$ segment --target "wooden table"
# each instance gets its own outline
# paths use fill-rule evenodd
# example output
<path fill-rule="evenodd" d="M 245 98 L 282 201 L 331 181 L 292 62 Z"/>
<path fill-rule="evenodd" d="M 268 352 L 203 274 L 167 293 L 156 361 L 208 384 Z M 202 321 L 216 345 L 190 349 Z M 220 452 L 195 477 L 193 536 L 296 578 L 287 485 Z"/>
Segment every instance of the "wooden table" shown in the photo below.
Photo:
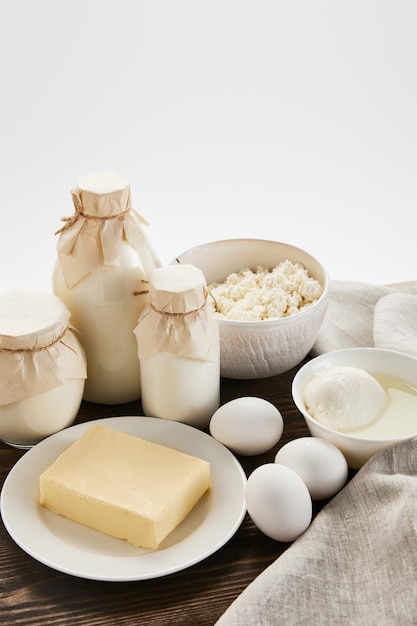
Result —
<path fill-rule="evenodd" d="M 133 582 L 105 582 L 82 579 L 58 572 L 39 563 L 19 548 L 9 536 L 2 523 L 0 527 L 0 625 L 5 626 L 9 624 L 90 626 L 139 625 L 212 626 L 230 604 L 254 578 L 287 549 L 288 545 L 274 541 L 261 534 L 246 514 L 241 527 L 232 539 L 216 553 L 186 570 L 157 579 Z M 222 379 L 222 403 L 241 396 L 258 396 L 272 402 L 281 412 L 285 423 L 283 435 L 278 445 L 266 454 L 254 457 L 238 457 L 247 475 L 262 463 L 273 461 L 277 449 L 290 440 L 308 434 L 303 418 L 293 404 L 291 396 L 291 384 L 295 370 L 269 379 L 243 381 Z M 142 414 L 140 402 L 114 406 L 97 405 L 84 402 L 81 407 L 76 422 L 82 422 L 101 417 Z M 0 487 L 9 471 L 24 452 L 0 443 Z M 314 516 L 322 506 L 323 502 L 314 504 Z"/>

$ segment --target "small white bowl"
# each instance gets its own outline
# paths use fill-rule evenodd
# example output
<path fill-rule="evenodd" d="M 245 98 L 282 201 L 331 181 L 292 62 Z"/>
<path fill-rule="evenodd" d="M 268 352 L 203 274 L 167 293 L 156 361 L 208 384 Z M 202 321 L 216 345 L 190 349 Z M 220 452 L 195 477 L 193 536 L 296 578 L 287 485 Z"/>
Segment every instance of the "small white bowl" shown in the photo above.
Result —
<path fill-rule="evenodd" d="M 253 239 L 227 239 L 200 245 L 178 255 L 176 260 L 181 263 L 189 263 L 201 269 L 205 276 L 207 283 L 222 282 L 232 273 L 247 267 L 255 270 L 258 265 L 273 267 L 286 260 L 304 265 L 310 276 L 319 281 L 323 290 L 321 297 L 314 304 L 300 312 L 285 318 L 259 321 L 234 321 L 219 318 L 221 361 L 221 375 L 228 378 L 241 379 L 251 379 L 268 377 L 286 372 L 301 362 L 310 351 L 317 337 L 327 309 L 329 296 L 329 277 L 327 271 L 320 262 L 306 251 L 294 246 L 277 241 Z"/>
<path fill-rule="evenodd" d="M 359 469 L 372 456 L 378 452 L 402 440 L 410 439 L 417 435 L 417 414 L 416 419 L 415 433 L 408 436 L 400 436 L 391 438 L 377 439 L 368 438 L 341 432 L 320 423 L 311 416 L 306 408 L 303 398 L 305 386 L 315 373 L 334 366 L 351 366 L 360 368 L 372 373 L 387 374 L 401 379 L 414 387 L 417 387 L 417 359 L 402 353 L 394 351 L 369 347 L 344 349 L 326 353 L 314 358 L 301 367 L 294 377 L 292 385 L 292 395 L 295 405 L 303 415 L 311 435 L 325 439 L 337 446 L 343 453 L 349 466 L 353 469 Z"/>

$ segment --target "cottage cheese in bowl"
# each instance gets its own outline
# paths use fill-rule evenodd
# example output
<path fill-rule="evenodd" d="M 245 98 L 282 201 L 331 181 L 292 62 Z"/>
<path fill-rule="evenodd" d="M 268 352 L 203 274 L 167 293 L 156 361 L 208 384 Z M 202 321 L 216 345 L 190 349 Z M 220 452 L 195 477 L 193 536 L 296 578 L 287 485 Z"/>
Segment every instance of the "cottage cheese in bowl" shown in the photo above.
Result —
<path fill-rule="evenodd" d="M 214 317 L 238 321 L 260 321 L 268 319 L 278 319 L 290 316 L 298 313 L 318 300 L 323 293 L 323 289 L 318 280 L 309 276 L 308 271 L 303 265 L 286 260 L 271 268 L 267 266 L 259 266 L 253 271 L 247 267 L 229 275 L 223 283 L 214 283 L 209 285 Z"/>
<path fill-rule="evenodd" d="M 310 351 L 317 337 L 327 309 L 329 293 L 329 276 L 324 266 L 308 252 L 288 244 L 269 240 L 249 239 L 228 239 L 200 245 L 177 256 L 175 262 L 192 264 L 202 270 L 205 275 L 212 300 L 213 314 L 218 319 L 220 332 L 221 376 L 230 378 L 245 379 L 264 378 L 285 372 L 299 364 Z M 237 295 L 243 297 L 233 314 L 221 312 L 221 308 Z"/>

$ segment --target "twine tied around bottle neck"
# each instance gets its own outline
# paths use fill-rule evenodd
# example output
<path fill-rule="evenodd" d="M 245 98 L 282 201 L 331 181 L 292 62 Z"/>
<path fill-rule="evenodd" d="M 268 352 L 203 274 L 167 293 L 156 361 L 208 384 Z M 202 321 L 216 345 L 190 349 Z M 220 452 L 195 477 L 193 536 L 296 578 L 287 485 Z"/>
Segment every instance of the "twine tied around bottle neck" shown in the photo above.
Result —
<path fill-rule="evenodd" d="M 149 293 L 149 288 L 146 288 L 139 291 L 135 291 L 133 292 L 133 296 L 136 296 L 145 295 Z M 140 281 L 142 285 L 149 285 L 149 281 L 145 279 L 141 279 L 141 281 Z"/>
<path fill-rule="evenodd" d="M 204 290 L 204 300 L 200 306 L 194 309 L 184 312 L 172 312 L 164 310 L 158 309 L 152 302 L 148 305 L 155 311 L 162 314 L 174 317 L 180 317 L 189 315 L 194 314 L 201 310 L 205 307 L 207 300 L 208 295 L 212 295 L 206 290 Z"/>
<path fill-rule="evenodd" d="M 72 226 L 81 218 L 89 220 L 104 221 L 113 220 L 122 218 L 131 211 L 136 215 L 140 222 L 149 227 L 149 222 L 130 206 L 125 210 L 113 215 L 98 216 L 89 214 L 84 212 L 84 208 L 80 197 L 79 190 L 71 190 L 72 200 L 74 205 L 75 211 L 72 216 L 60 218 L 64 225 L 53 234 L 57 235 L 60 234 Z"/>

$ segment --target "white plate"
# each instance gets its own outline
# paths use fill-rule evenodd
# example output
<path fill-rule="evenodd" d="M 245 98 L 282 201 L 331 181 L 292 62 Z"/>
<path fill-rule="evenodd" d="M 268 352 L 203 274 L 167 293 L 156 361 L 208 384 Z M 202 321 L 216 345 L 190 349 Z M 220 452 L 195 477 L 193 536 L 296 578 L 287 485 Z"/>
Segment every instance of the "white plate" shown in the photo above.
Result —
<path fill-rule="evenodd" d="M 110 581 L 129 581 L 156 578 L 184 569 L 202 560 L 222 547 L 237 531 L 246 513 L 244 494 L 246 478 L 242 467 L 230 451 L 210 436 L 190 426 L 162 419 L 139 416 L 125 416 L 101 419 L 94 422 L 203 458 L 210 463 L 212 487 L 202 498 L 187 517 L 165 540 L 157 550 L 141 549 L 66 519 L 47 510 L 39 505 L 38 484 L 40 475 L 53 461 L 91 426 L 92 422 L 80 424 L 66 429 L 47 438 L 25 453 L 8 474 L 1 493 L 0 508 L 4 524 L 11 537 L 23 550 L 40 562 L 59 571 L 83 578 Z"/>

